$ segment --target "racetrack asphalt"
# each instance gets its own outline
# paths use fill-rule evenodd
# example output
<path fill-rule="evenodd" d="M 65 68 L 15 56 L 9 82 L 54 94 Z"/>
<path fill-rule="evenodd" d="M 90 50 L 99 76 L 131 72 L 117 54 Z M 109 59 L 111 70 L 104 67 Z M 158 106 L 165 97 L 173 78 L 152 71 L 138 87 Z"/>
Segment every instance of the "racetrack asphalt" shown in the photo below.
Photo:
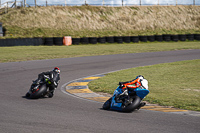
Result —
<path fill-rule="evenodd" d="M 68 95 L 62 91 L 62 86 L 76 79 L 80 79 L 83 77 L 87 77 L 91 75 L 95 75 L 123 69 L 156 64 L 186 60 L 200 59 L 200 50 L 184 50 L 149 53 L 128 54 L 110 55 L 60 59 L 29 61 L 22 62 L 0 63 L 0 87 L 0 132 L 3 133 L 25 133 L 30 132 L 49 133 L 53 133 L 57 132 L 62 133 L 84 133 L 93 132 L 97 133 L 130 132 L 137 132 L 142 133 L 146 132 L 155 133 L 198 133 L 200 130 L 200 117 L 190 115 L 186 115 L 141 109 L 141 110 L 130 113 L 122 113 L 114 111 L 106 111 L 101 109 L 103 103 L 99 102 L 93 102 Z M 56 90 L 54 98 L 46 98 L 35 100 L 26 99 L 24 96 L 28 90 L 33 80 L 37 78 L 37 74 L 41 72 L 53 69 L 57 65 L 61 70 L 61 81 L 57 90 Z"/>

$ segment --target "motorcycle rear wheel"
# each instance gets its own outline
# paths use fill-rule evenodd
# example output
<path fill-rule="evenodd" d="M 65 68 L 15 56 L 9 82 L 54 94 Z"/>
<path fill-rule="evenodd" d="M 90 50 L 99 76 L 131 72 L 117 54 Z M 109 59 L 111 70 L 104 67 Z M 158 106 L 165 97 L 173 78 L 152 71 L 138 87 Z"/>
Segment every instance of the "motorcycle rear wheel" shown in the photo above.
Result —
<path fill-rule="evenodd" d="M 139 104 L 140 106 L 141 98 L 137 96 L 136 95 L 133 99 L 132 103 L 127 106 L 126 106 L 122 108 L 122 112 L 131 112 L 138 108 Z"/>

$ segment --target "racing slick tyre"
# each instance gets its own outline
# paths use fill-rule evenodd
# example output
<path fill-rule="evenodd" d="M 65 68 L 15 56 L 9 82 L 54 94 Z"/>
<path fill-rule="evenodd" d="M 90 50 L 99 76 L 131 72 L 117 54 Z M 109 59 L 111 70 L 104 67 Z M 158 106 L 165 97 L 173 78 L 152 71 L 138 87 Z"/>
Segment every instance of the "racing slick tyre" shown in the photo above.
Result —
<path fill-rule="evenodd" d="M 111 100 L 112 98 L 108 99 L 103 105 L 103 109 L 106 110 L 110 109 L 111 104 Z"/>
<path fill-rule="evenodd" d="M 137 109 L 140 104 L 141 100 L 140 97 L 136 96 L 135 96 L 132 102 L 132 103 L 127 106 L 123 108 L 122 107 L 122 112 L 131 112 L 136 109 Z"/>

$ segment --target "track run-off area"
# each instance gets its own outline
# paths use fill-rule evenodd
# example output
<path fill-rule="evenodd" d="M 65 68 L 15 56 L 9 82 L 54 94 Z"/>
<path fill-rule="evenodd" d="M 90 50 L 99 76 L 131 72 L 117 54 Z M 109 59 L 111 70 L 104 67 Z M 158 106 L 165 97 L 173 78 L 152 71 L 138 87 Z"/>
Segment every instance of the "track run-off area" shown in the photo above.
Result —
<path fill-rule="evenodd" d="M 159 52 L 140 53 L 128 54 L 108 55 L 84 57 L 43 60 L 28 61 L 20 62 L 0 63 L 0 102 L 0 133 L 24 133 L 28 132 L 51 133 L 57 132 L 62 133 L 84 133 L 93 132 L 97 133 L 130 132 L 137 132 L 141 133 L 145 132 L 156 133 L 196 133 L 200 131 L 200 117 L 195 114 L 188 115 L 186 110 L 178 112 L 185 112 L 183 113 L 174 113 L 165 111 L 161 111 L 145 107 L 137 111 L 130 113 L 123 113 L 115 111 L 106 111 L 101 108 L 105 99 L 98 94 L 91 92 L 88 88 L 84 88 L 90 80 L 94 80 L 106 73 L 134 67 L 143 66 L 187 60 L 200 59 L 200 49 L 194 50 L 183 50 Z M 29 89 L 32 82 L 40 72 L 51 70 L 57 65 L 61 70 L 61 81 L 57 89 L 53 98 L 44 98 L 35 100 L 27 99 L 24 96 Z M 81 98 L 83 89 L 85 98 Z M 78 80 L 81 83 L 73 83 Z M 99 95 L 93 98 L 92 95 Z M 74 87 L 77 89 L 72 89 Z"/>

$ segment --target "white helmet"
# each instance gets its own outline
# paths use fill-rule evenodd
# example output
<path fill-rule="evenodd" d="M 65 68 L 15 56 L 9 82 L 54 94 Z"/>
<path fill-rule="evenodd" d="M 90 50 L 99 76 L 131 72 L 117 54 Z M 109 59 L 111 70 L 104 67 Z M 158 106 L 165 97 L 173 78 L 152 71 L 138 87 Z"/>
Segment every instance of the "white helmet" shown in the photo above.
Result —
<path fill-rule="evenodd" d="M 142 79 L 141 82 L 142 87 L 143 87 L 148 90 L 148 81 L 146 79 Z"/>

